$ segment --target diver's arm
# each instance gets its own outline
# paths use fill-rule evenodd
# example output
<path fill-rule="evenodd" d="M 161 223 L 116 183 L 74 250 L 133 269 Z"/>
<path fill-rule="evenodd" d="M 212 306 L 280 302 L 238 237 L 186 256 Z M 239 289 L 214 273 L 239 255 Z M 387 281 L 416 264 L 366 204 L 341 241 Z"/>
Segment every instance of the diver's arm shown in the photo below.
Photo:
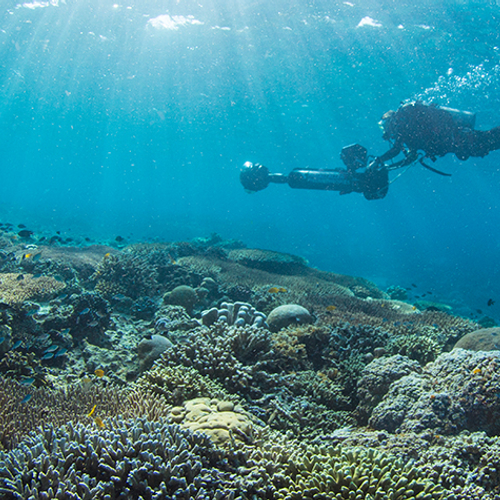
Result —
<path fill-rule="evenodd" d="M 382 155 L 377 158 L 378 162 L 382 164 L 389 160 L 390 160 L 397 156 L 403 149 L 402 144 L 400 144 L 398 140 L 392 148 Z"/>

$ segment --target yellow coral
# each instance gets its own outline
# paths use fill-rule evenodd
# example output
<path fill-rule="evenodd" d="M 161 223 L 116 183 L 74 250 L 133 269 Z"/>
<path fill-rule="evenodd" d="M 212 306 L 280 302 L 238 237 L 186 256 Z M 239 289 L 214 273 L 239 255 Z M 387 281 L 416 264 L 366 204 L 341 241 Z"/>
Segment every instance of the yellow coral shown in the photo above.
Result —
<path fill-rule="evenodd" d="M 27 300 L 46 300 L 66 287 L 65 283 L 61 282 L 50 276 L 45 276 L 35 277 L 31 274 L 0 273 L 0 301 L 7 304 L 12 305 L 20 304 Z"/>

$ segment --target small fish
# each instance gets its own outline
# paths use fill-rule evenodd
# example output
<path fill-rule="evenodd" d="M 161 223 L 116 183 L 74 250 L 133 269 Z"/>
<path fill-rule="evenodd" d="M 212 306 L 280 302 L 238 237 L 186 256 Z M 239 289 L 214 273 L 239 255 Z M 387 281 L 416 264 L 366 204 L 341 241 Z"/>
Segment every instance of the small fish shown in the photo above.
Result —
<path fill-rule="evenodd" d="M 37 262 L 39 261 L 41 257 L 41 253 L 38 253 L 32 256 L 34 257 L 32 258 L 33 262 Z"/>
<path fill-rule="evenodd" d="M 126 296 L 123 294 L 117 294 L 112 297 L 113 299 L 118 301 L 122 301 L 126 299 Z"/>
<path fill-rule="evenodd" d="M 25 225 L 21 223 L 20 225 L 19 223 L 17 227 L 20 229 L 25 229 L 26 227 L 26 225 Z"/>
<path fill-rule="evenodd" d="M 18 281 L 24 280 L 24 276 L 23 274 L 19 274 L 16 278 L 17 282 Z"/>
<path fill-rule="evenodd" d="M 96 320 L 94 320 L 87 324 L 89 325 L 86 325 L 92 328 L 96 327 L 98 325 L 98 321 Z"/>
<path fill-rule="evenodd" d="M 477 374 L 481 373 L 481 368 L 477 367 L 472 371 L 473 374 Z"/>
<path fill-rule="evenodd" d="M 67 350 L 66 348 L 62 348 L 56 353 L 55 354 L 54 358 L 60 357 L 66 354 Z"/>
<path fill-rule="evenodd" d="M 331 305 L 330 305 L 326 307 L 326 310 L 329 311 L 333 311 L 337 309 L 337 306 Z"/>
<path fill-rule="evenodd" d="M 30 401 L 32 397 L 32 394 L 27 394 L 21 401 L 21 402 L 19 403 L 24 404 Z"/>
<path fill-rule="evenodd" d="M 417 308 L 418 307 L 414 306 L 413 305 L 412 310 L 417 310 Z"/>
<path fill-rule="evenodd" d="M 476 312 L 479 314 L 483 314 L 482 310 L 480 309 L 476 309 Z"/>
<path fill-rule="evenodd" d="M 279 287 L 278 290 L 281 293 L 287 293 L 287 289 L 283 287 Z"/>
<path fill-rule="evenodd" d="M 15 342 L 11 348 L 12 350 L 13 348 L 13 350 L 18 348 L 18 347 L 22 346 L 22 342 L 23 341 L 19 340 Z"/>
<path fill-rule="evenodd" d="M 417 285 L 413 283 L 410 285 L 415 288 L 417 287 Z"/>
<path fill-rule="evenodd" d="M 41 242 L 47 239 L 45 238 L 47 237 L 43 236 L 41 237 L 40 237 L 38 241 Z"/>
<path fill-rule="evenodd" d="M 82 310 L 79 314 L 81 315 L 85 315 L 89 313 L 90 312 L 90 308 L 86 308 Z"/>
<path fill-rule="evenodd" d="M 115 239 L 116 242 L 120 243 L 124 241 L 124 238 L 120 236 L 117 236 Z"/>
<path fill-rule="evenodd" d="M 96 406 L 95 404 L 89 413 L 88 413 L 87 417 L 91 417 L 94 412 L 96 408 Z"/>
<path fill-rule="evenodd" d="M 495 304 L 495 301 L 494 300 L 490 298 L 489 300 L 488 298 L 487 305 L 487 306 L 491 306 Z"/>
<path fill-rule="evenodd" d="M 24 238 L 28 238 L 32 236 L 33 235 L 33 231 L 27 230 L 28 229 L 23 229 L 17 233 L 19 237 Z"/>
<path fill-rule="evenodd" d="M 58 298 L 61 300 L 65 300 L 68 296 L 67 294 L 61 294 L 57 296 L 59 297 Z"/>
<path fill-rule="evenodd" d="M 22 256 L 22 260 L 28 259 L 34 255 L 31 253 L 27 253 Z"/>
<path fill-rule="evenodd" d="M 58 346 L 54 344 L 50 346 L 43 352 L 45 353 L 57 351 L 56 350 L 60 347 Z"/>
<path fill-rule="evenodd" d="M 100 417 L 95 417 L 94 421 L 98 427 L 103 428 L 106 426 Z"/>
<path fill-rule="evenodd" d="M 277 287 L 272 287 L 267 290 L 268 293 L 274 294 L 279 292 L 279 288 Z"/>
<path fill-rule="evenodd" d="M 43 362 L 43 360 L 48 360 L 53 358 L 54 357 L 54 353 L 52 352 L 47 352 L 40 358 Z"/>
<path fill-rule="evenodd" d="M 100 378 L 104 376 L 104 370 L 100 369 L 96 369 L 94 372 L 95 375 Z"/>
<path fill-rule="evenodd" d="M 104 256 L 103 258 L 106 259 L 110 257 L 111 255 L 110 251 L 109 253 L 108 251 Z"/>
<path fill-rule="evenodd" d="M 33 278 L 40 278 L 42 275 L 42 273 L 37 273 L 33 275 Z"/>
<path fill-rule="evenodd" d="M 47 333 L 45 333 L 38 336 L 37 339 L 38 340 L 42 342 L 44 342 L 50 339 L 50 335 Z"/>
<path fill-rule="evenodd" d="M 32 377 L 28 377 L 23 379 L 19 382 L 23 385 L 28 386 L 29 386 L 33 384 L 35 380 L 36 379 Z"/>

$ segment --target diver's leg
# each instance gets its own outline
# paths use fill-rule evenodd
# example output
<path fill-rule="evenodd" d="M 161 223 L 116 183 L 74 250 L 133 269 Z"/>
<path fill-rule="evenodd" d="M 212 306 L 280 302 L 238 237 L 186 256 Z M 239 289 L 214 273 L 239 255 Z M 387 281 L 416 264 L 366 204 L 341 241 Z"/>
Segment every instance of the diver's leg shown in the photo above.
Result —
<path fill-rule="evenodd" d="M 471 156 L 474 157 L 484 157 L 491 151 L 500 149 L 500 127 L 497 127 L 488 131 L 480 131 L 469 129 L 462 129 L 455 135 L 454 146 L 454 152 L 459 159 L 464 160 Z"/>

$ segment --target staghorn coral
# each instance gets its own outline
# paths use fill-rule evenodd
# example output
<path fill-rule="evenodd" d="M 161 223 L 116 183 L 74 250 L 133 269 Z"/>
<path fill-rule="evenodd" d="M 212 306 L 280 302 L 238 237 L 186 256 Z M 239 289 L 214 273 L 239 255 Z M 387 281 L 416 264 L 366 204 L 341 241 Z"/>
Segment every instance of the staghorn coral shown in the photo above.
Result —
<path fill-rule="evenodd" d="M 69 424 L 60 428 L 45 425 L 40 433 L 29 438 L 20 447 L 0 456 L 0 492 L 5 500 L 36 498 L 79 498 L 83 500 L 98 498 L 140 498 L 147 500 L 166 498 L 222 498 L 226 495 L 235 496 L 235 488 L 228 475 L 224 474 L 219 452 L 211 444 L 207 436 L 196 434 L 165 422 L 149 422 L 143 419 L 128 420 L 112 419 L 105 422 L 106 429 L 80 424 Z"/>
<path fill-rule="evenodd" d="M 64 289 L 66 284 L 50 276 L 45 276 L 35 277 L 30 274 L 6 273 L 0 273 L 0 301 L 9 305 L 19 305 L 28 300 L 38 300 L 43 301 L 49 299 Z"/>

